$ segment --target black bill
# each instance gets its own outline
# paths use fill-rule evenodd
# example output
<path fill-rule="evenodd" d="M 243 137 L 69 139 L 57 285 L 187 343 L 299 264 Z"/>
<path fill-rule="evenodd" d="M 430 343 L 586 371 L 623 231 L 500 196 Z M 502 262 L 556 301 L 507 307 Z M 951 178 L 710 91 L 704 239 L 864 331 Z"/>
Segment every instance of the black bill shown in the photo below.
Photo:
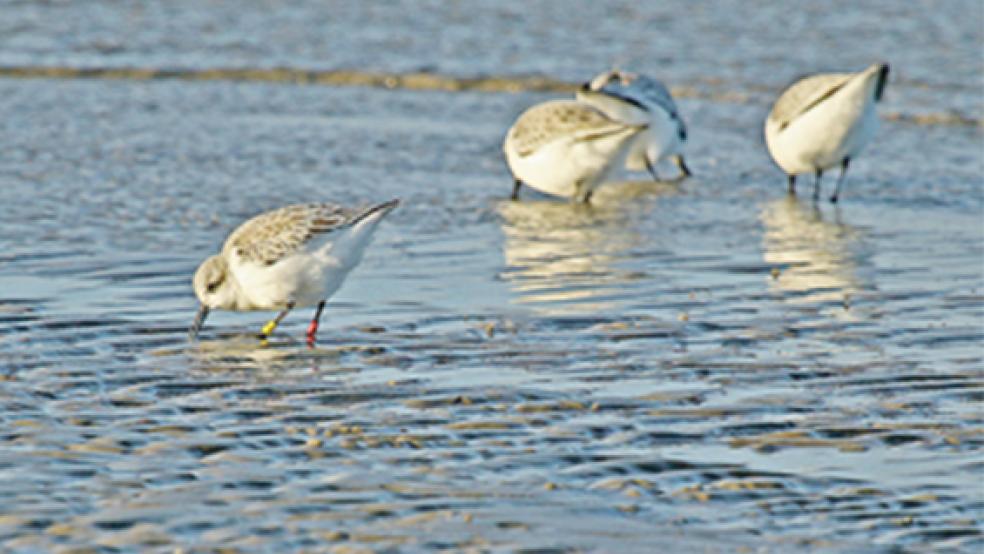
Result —
<path fill-rule="evenodd" d="M 189 338 L 194 339 L 196 338 L 208 315 L 209 311 L 209 307 L 205 304 L 201 304 L 197 312 L 194 320 L 189 330 Z"/>

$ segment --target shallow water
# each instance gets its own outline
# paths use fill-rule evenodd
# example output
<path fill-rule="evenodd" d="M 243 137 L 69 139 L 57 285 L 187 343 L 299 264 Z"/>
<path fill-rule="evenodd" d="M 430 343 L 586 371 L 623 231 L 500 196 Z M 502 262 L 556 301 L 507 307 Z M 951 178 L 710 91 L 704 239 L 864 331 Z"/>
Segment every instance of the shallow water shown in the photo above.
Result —
<path fill-rule="evenodd" d="M 980 127 L 886 121 L 876 143 L 853 166 L 842 205 L 811 204 L 806 181 L 799 200 L 789 198 L 758 137 L 769 89 L 803 68 L 847 63 L 844 57 L 814 63 L 803 46 L 775 63 L 761 91 L 739 76 L 730 49 L 721 65 L 691 49 L 667 67 L 681 84 L 755 93 L 738 102 L 703 93 L 679 102 L 694 136 L 687 155 L 696 177 L 680 184 L 646 182 L 633 175 L 600 190 L 592 207 L 571 206 L 524 191 L 522 202 L 506 201 L 511 184 L 498 147 L 506 126 L 525 106 L 553 95 L 302 86 L 286 83 L 0 79 L 0 380 L 0 545 L 12 551 L 68 549 L 281 551 L 291 549 L 555 551 L 977 551 L 981 546 L 982 350 L 984 315 Z M 538 72 L 573 81 L 619 52 L 568 44 L 584 57 L 526 55 L 552 38 L 514 30 L 534 23 L 494 23 L 522 38 L 498 43 L 487 28 L 449 36 L 490 54 L 477 62 L 456 49 L 433 51 L 409 39 L 382 53 L 374 29 L 403 29 L 384 17 L 356 36 L 371 43 L 315 64 L 301 54 L 314 30 L 272 39 L 272 24 L 237 35 L 255 48 L 241 60 L 213 43 L 228 34 L 221 11 L 140 19 L 153 28 L 167 20 L 169 35 L 119 33 L 99 6 L 64 20 L 46 16 L 72 6 L 13 3 L 7 13 L 25 29 L 0 42 L 4 63 L 177 65 L 360 65 L 384 72 L 417 69 L 410 61 L 440 59 L 435 71 L 460 75 Z M 214 314 L 197 344 L 185 338 L 195 308 L 189 274 L 241 219 L 277 205 L 321 199 L 355 203 L 402 197 L 352 278 L 330 303 L 316 349 L 301 340 L 310 310 L 298 310 L 266 346 L 252 338 L 268 314 Z M 939 32 L 891 56 L 897 74 L 937 80 L 930 85 L 894 82 L 884 110 L 904 114 L 956 111 L 979 119 L 979 58 L 966 56 L 980 36 L 980 8 L 960 22 L 958 2 L 933 12 Z M 574 17 L 587 33 L 626 32 L 625 44 L 648 44 L 648 26 L 619 26 L 585 13 Z M 727 13 L 670 18 L 710 34 L 706 45 L 689 32 L 678 36 L 696 48 L 711 48 Z M 766 60 L 772 28 L 760 13 L 748 25 L 762 32 L 736 42 L 750 60 Z M 317 8 L 293 3 L 273 19 L 297 12 L 299 29 L 317 29 Z M 935 73 L 925 47 L 952 54 L 952 71 Z M 884 6 L 868 4 L 874 14 L 824 15 L 834 22 L 871 22 Z M 458 11 L 422 14 L 436 28 Z M 879 24 L 894 32 L 910 24 L 890 17 Z M 119 49 L 91 50 L 95 40 L 120 42 Z M 222 32 L 194 34 L 198 20 Z M 858 38 L 859 59 L 875 47 Z M 938 106 L 919 103 L 928 89 Z"/>

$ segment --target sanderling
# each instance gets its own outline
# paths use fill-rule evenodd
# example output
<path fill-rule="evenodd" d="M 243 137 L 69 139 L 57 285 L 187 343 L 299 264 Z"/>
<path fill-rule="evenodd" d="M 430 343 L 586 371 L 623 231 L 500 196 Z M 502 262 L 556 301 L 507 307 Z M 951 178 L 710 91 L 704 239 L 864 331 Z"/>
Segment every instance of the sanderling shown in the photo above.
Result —
<path fill-rule="evenodd" d="M 765 136 L 769 152 L 779 167 L 787 174 L 790 193 L 795 193 L 795 177 L 801 173 L 814 172 L 816 176 L 813 197 L 818 198 L 821 178 L 824 170 L 840 163 L 841 173 L 830 201 L 837 202 L 849 163 L 873 137 L 878 125 L 875 105 L 882 97 L 889 69 L 887 64 L 877 63 L 858 73 L 837 73 L 819 74 L 800 79 L 782 93 L 773 107 L 765 123 Z"/>
<path fill-rule="evenodd" d="M 516 198 L 523 182 L 533 188 L 552 195 L 570 198 L 576 201 L 588 202 L 595 187 L 603 181 L 612 168 L 622 163 L 631 138 L 646 128 L 646 123 L 628 124 L 614 120 L 590 105 L 568 100 L 553 100 L 533 106 L 522 114 L 508 131 L 503 147 L 507 161 L 515 180 L 512 198 Z"/>
<path fill-rule="evenodd" d="M 576 95 L 577 99 L 599 109 L 611 118 L 629 124 L 648 124 L 647 129 L 637 135 L 629 148 L 625 165 L 628 170 L 648 170 L 655 180 L 659 180 L 654 167 L 662 160 L 670 157 L 682 172 L 679 178 L 687 178 L 691 173 L 684 160 L 681 151 L 687 139 L 687 130 L 670 92 L 661 82 L 646 76 L 614 70 L 602 73 L 583 85 Z"/>
<path fill-rule="evenodd" d="M 313 343 L 321 314 L 327 300 L 340 286 L 349 272 L 360 262 L 364 251 L 380 220 L 400 202 L 395 199 L 366 209 L 351 209 L 329 203 L 291 205 L 260 214 L 240 225 L 227 239 L 220 254 L 209 257 L 198 267 L 193 280 L 194 290 L 200 302 L 200 308 L 190 330 L 190 337 L 196 337 L 210 310 L 219 309 L 238 311 L 265 310 L 282 310 L 261 329 L 261 339 L 269 336 L 290 310 L 296 307 L 317 305 L 316 311 L 307 331 L 308 342 Z"/>

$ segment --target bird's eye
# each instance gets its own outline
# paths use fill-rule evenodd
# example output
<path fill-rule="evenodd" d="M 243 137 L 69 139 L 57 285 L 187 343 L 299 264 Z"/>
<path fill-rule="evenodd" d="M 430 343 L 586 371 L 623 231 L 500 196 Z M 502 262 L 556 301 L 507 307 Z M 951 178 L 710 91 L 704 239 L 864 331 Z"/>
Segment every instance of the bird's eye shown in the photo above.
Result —
<path fill-rule="evenodd" d="M 218 288 L 221 283 L 221 281 L 215 281 L 207 284 L 206 289 L 208 293 L 214 293 Z"/>

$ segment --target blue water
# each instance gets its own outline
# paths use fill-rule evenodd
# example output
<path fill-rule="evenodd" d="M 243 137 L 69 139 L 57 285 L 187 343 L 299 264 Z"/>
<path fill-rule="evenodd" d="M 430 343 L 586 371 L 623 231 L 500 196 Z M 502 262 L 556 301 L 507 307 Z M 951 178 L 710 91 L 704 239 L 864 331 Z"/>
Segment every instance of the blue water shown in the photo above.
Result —
<path fill-rule="evenodd" d="M 493 93 L 158 79 L 0 79 L 0 542 L 3 550 L 29 552 L 91 546 L 110 551 L 234 548 L 243 551 L 325 550 L 347 547 L 377 550 L 732 551 L 740 547 L 775 552 L 977 551 L 981 544 L 981 345 L 984 332 L 981 118 L 981 7 L 977 2 L 837 4 L 818 7 L 735 4 L 539 3 L 534 14 L 517 2 L 352 4 L 8 3 L 0 20 L 0 66 L 158 68 L 285 67 L 513 78 L 535 73 L 575 84 L 614 63 L 661 77 L 675 90 L 692 135 L 686 157 L 696 176 L 677 186 L 628 173 L 599 191 L 590 209 L 527 194 L 516 204 L 499 145 L 508 125 L 526 106 L 558 95 L 531 92 Z M 269 314 L 214 314 L 196 345 L 185 338 L 195 307 L 190 274 L 239 222 L 260 211 L 295 201 L 332 200 L 351 204 L 399 196 L 404 202 L 383 224 L 364 261 L 328 306 L 317 349 L 302 344 L 309 310 L 290 316 L 268 346 L 252 337 Z M 785 197 L 785 180 L 764 151 L 760 126 L 773 96 L 794 74 L 859 68 L 881 58 L 893 64 L 880 135 L 852 166 L 841 206 Z"/>

